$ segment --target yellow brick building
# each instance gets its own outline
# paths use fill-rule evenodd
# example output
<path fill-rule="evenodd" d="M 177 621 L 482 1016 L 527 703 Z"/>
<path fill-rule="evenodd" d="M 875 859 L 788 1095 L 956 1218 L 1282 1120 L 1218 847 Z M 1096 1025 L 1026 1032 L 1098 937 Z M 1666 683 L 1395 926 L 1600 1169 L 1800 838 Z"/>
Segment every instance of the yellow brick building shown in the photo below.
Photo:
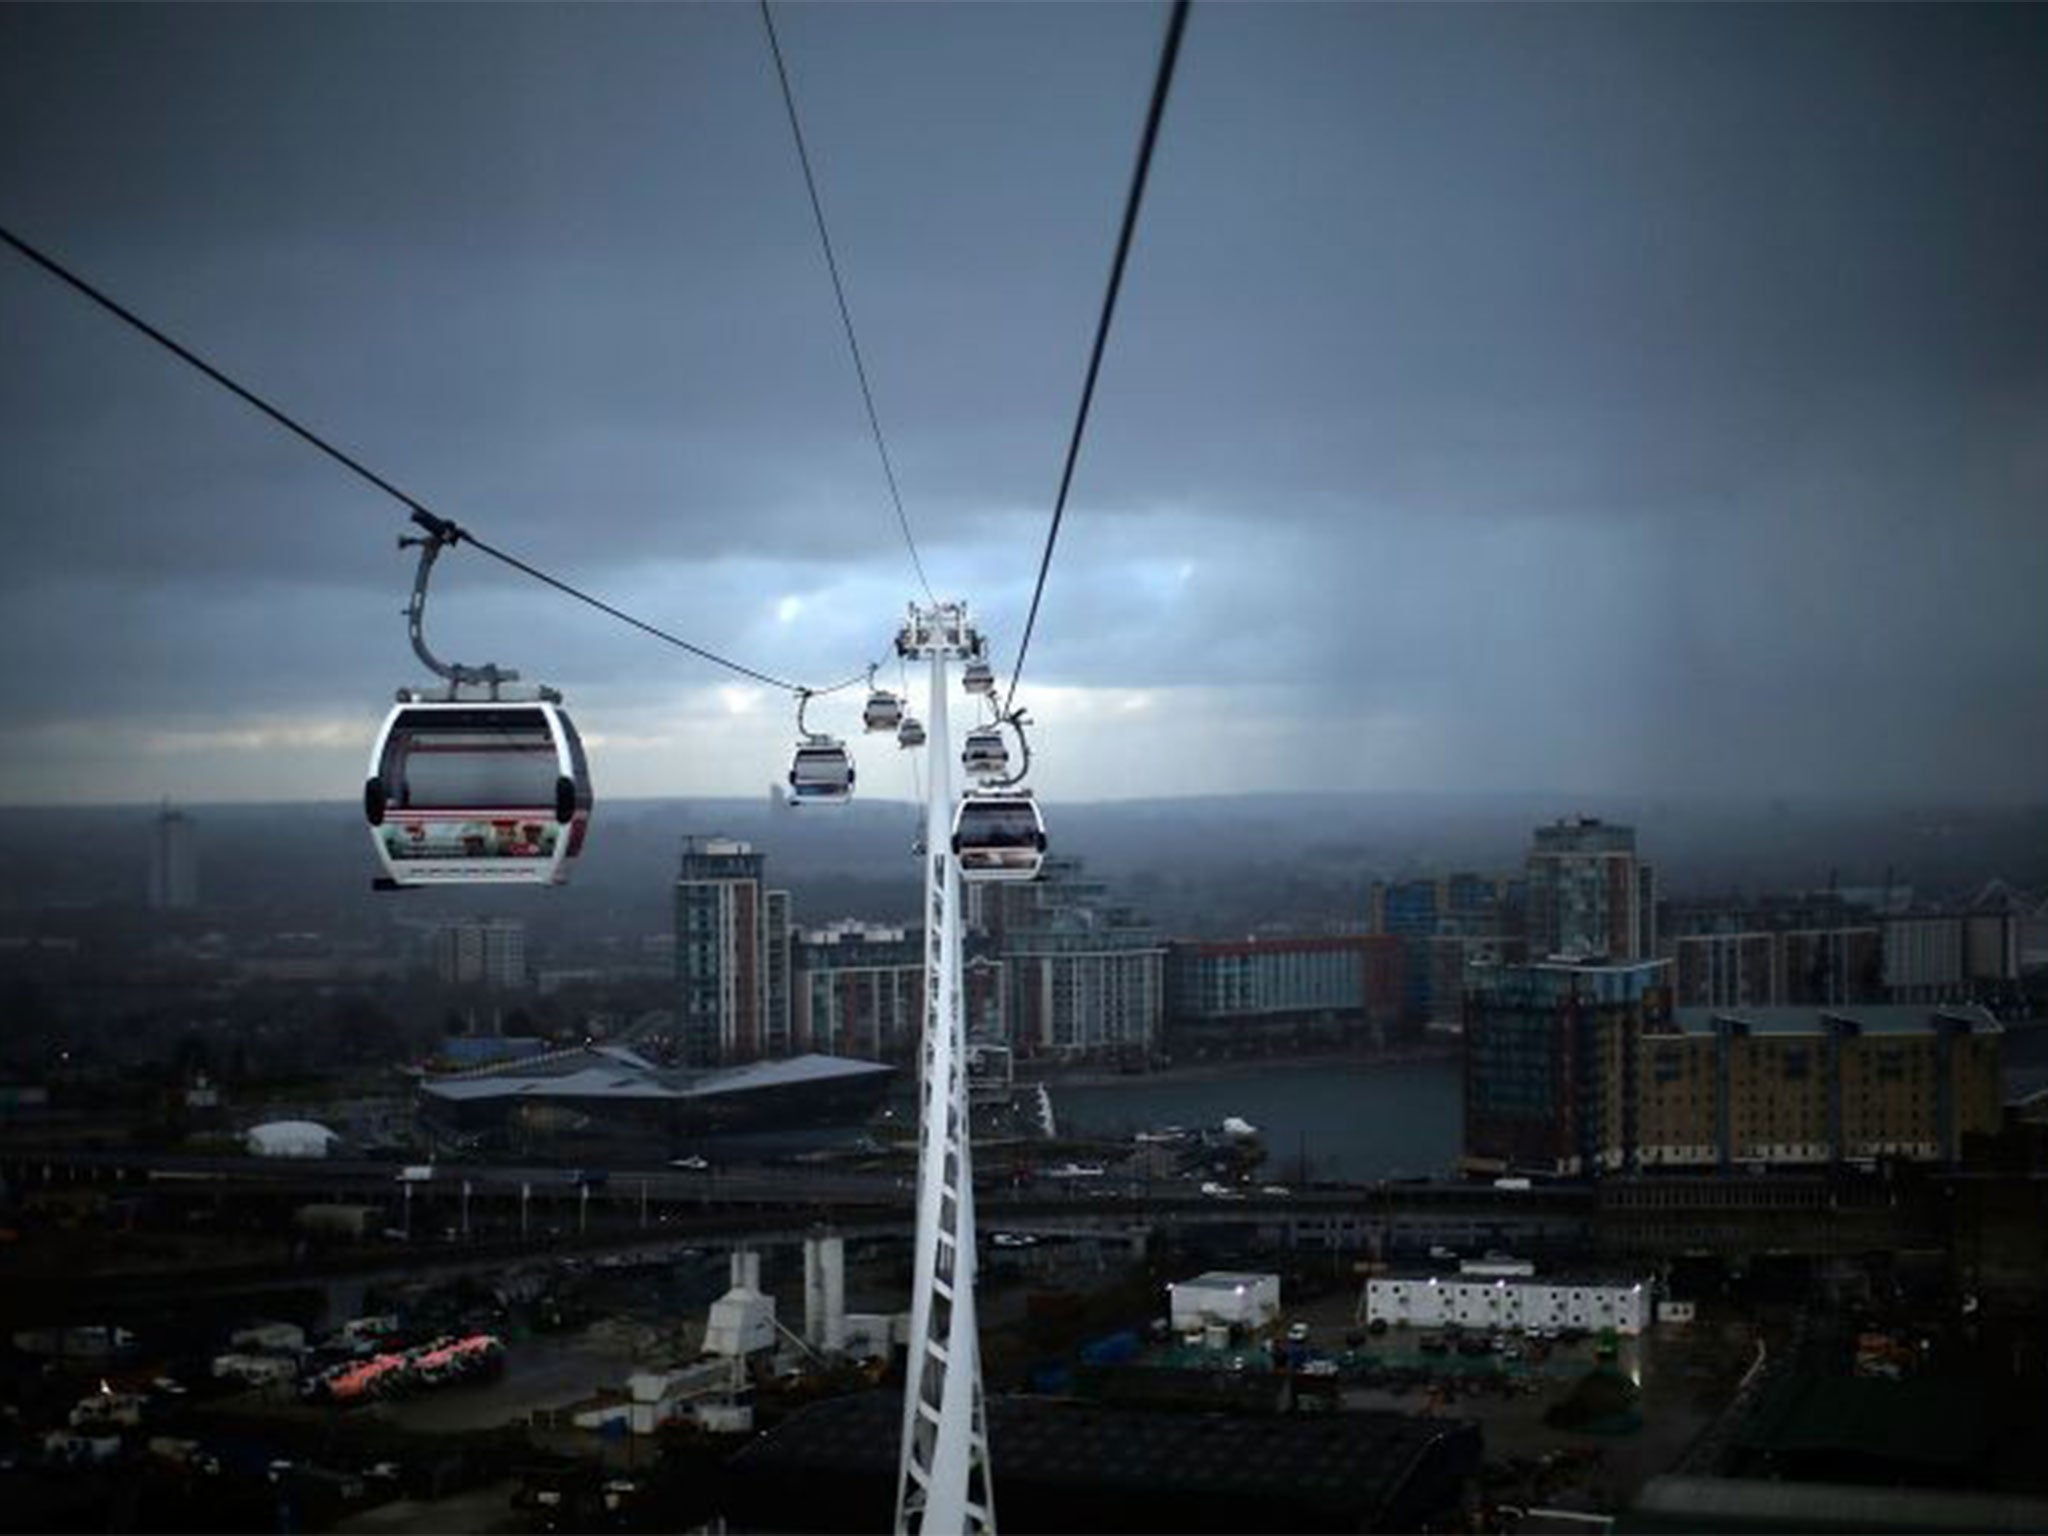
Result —
<path fill-rule="evenodd" d="M 1730 1166 L 1793 1167 L 1891 1158 L 1954 1161 L 1967 1133 L 1994 1133 L 2000 1125 L 2002 1029 L 1987 1011 L 1974 1005 L 1872 1005 L 1843 1008 L 1677 1009 L 1666 1024 L 1644 1028 L 1635 1055 L 1633 1162 L 1641 1169 Z"/>

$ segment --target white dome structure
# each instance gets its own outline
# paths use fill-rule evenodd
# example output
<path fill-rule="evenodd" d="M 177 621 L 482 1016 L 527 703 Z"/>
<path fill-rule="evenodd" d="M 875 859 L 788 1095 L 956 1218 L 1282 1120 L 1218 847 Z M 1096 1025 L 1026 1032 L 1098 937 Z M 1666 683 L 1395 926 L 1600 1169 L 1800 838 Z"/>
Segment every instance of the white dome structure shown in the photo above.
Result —
<path fill-rule="evenodd" d="M 292 1120 L 265 1123 L 251 1128 L 245 1133 L 245 1149 L 251 1156 L 315 1158 L 327 1157 L 338 1134 L 316 1122 Z"/>

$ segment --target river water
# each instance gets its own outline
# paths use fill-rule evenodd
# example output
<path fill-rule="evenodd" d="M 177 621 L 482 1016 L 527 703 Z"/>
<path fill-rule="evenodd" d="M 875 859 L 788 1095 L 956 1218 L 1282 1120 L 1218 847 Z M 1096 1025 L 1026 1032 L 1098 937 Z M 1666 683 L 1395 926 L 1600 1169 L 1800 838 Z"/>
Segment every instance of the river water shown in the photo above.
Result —
<path fill-rule="evenodd" d="M 1231 1114 L 1252 1122 L 1266 1137 L 1268 1177 L 1294 1177 L 1305 1154 L 1311 1178 L 1354 1181 L 1451 1173 L 1461 1151 L 1462 1115 L 1460 1068 L 1455 1058 L 1386 1063 L 1335 1061 L 1280 1062 L 1230 1068 L 1215 1075 L 1131 1077 L 1098 1086 L 1050 1086 L 1059 1134 L 1121 1136 L 1164 1125 L 1212 1126 Z"/>

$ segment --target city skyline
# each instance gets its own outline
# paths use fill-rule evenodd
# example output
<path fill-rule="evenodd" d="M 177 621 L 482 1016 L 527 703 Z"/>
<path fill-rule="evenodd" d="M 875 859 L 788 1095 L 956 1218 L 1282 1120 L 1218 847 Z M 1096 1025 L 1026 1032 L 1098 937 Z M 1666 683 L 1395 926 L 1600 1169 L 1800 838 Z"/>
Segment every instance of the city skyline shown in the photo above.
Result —
<path fill-rule="evenodd" d="M 1541 8 L 1199 7 L 1193 16 L 1023 696 L 1046 800 L 1329 788 L 2029 799 L 2048 768 L 2047 660 L 2033 606 L 2048 569 L 2039 424 L 2047 407 L 2048 17 L 2036 7 Z M 0 7 L 0 218 L 459 522 L 705 645 L 803 681 L 832 681 L 878 658 L 915 587 L 867 433 L 759 20 L 751 7 L 454 8 L 64 7 Z M 11 465 L 0 802 L 346 799 L 392 687 L 419 681 L 398 614 L 410 576 L 401 513 L 9 252 L 0 263 L 0 448 Z M 789 7 L 782 40 L 911 523 L 939 594 L 965 597 L 1009 668 L 1077 395 L 1164 14 L 1152 7 L 863 7 Z M 445 655 L 501 662 L 564 688 L 591 744 L 598 797 L 754 793 L 785 769 L 795 721 L 781 698 L 661 649 L 459 549 L 445 561 L 428 628 Z M 859 742 L 862 792 L 912 799 L 909 761 Z"/>

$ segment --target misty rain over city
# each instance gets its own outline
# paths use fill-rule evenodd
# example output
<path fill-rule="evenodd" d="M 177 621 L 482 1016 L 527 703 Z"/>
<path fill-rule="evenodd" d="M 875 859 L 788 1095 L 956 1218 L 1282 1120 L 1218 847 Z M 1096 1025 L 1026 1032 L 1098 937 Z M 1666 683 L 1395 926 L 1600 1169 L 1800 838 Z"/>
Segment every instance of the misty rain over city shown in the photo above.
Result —
<path fill-rule="evenodd" d="M 102 1532 L 1974 1532 L 2048 1527 L 2048 453 L 2048 7 L 2016 5 L 1039 4 L 49 5 L 0 0 L 0 639 L 0 1490 L 13 1530 Z"/>

